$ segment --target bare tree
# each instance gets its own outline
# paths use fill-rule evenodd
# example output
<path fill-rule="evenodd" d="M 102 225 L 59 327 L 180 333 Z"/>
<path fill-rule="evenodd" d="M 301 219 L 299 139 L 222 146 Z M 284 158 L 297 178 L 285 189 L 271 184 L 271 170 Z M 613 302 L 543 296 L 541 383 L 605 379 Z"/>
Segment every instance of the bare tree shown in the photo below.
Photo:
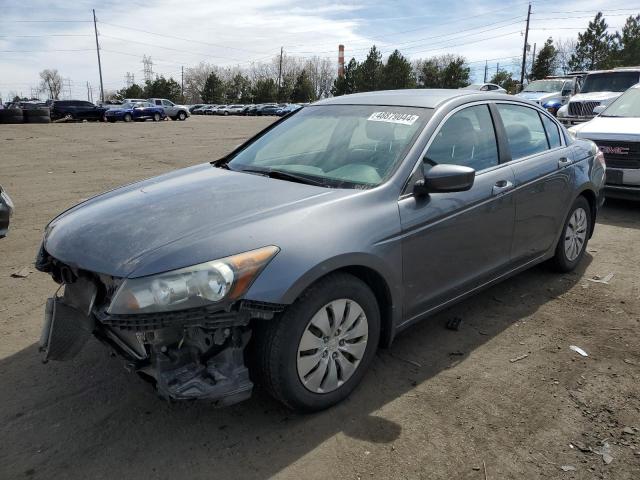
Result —
<path fill-rule="evenodd" d="M 577 43 L 575 38 L 570 38 L 566 39 L 560 39 L 556 41 L 557 59 L 558 66 L 562 73 L 565 74 L 569 73 L 571 70 L 569 63 L 572 56 L 575 52 Z"/>
<path fill-rule="evenodd" d="M 57 69 L 45 69 L 39 73 L 41 79 L 40 90 L 48 95 L 50 100 L 51 99 L 55 100 L 59 98 L 60 93 L 62 89 L 63 80 L 59 73 L 58 73 Z"/>
<path fill-rule="evenodd" d="M 184 87 L 185 103 L 202 103 L 201 92 L 203 91 L 206 81 L 210 74 L 214 72 L 218 73 L 219 68 L 207 63 L 202 62 L 194 67 L 185 69 L 184 82 Z"/>
<path fill-rule="evenodd" d="M 323 98 L 329 96 L 336 75 L 337 67 L 329 58 L 322 58 L 315 56 L 307 59 L 303 67 L 309 78 L 314 88 L 315 92 L 316 98 Z"/>

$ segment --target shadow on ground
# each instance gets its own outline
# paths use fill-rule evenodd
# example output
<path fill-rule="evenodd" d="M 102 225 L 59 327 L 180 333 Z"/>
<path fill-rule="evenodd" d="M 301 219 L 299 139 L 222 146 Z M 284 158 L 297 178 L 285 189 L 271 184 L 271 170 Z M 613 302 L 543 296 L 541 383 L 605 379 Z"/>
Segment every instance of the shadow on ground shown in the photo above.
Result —
<path fill-rule="evenodd" d="M 391 349 L 379 353 L 363 383 L 347 401 L 329 411 L 305 416 L 292 414 L 259 390 L 246 402 L 224 409 L 214 409 L 205 403 L 167 404 L 158 399 L 149 386 L 136 376 L 125 372 L 119 359 L 114 359 L 95 341 L 90 342 L 73 362 L 41 364 L 36 345 L 31 346 L 0 362 L 0 377 L 3 385 L 0 391 L 0 478 L 67 478 L 152 478 L 170 473 L 172 478 L 268 478 L 294 463 L 339 432 L 355 439 L 378 443 L 392 443 L 402 432 L 402 426 L 375 414 L 380 408 L 406 394 L 419 385 L 422 390 L 428 389 L 431 378 L 465 360 L 469 354 L 520 320 L 535 314 L 540 306 L 568 290 L 579 281 L 591 258 L 587 256 L 579 271 L 565 275 L 554 274 L 542 266 L 519 275 L 417 325 L 398 337 Z M 464 318 L 460 331 L 446 330 L 445 323 L 453 316 Z"/>
<path fill-rule="evenodd" d="M 636 201 L 616 199 L 611 199 L 607 198 L 605 202 L 604 206 L 598 215 L 597 222 L 604 225 L 627 228 L 638 228 L 640 217 L 640 200 Z"/>

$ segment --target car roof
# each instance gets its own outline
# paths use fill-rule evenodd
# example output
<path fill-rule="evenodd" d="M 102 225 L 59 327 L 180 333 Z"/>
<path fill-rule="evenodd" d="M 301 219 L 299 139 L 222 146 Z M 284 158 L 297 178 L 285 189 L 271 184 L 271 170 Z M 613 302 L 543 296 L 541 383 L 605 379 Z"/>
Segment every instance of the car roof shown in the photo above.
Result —
<path fill-rule="evenodd" d="M 589 71 L 587 75 L 596 74 L 610 73 L 629 72 L 635 72 L 640 73 L 640 67 L 617 67 L 617 68 L 605 70 L 601 70 Z"/>
<path fill-rule="evenodd" d="M 501 94 L 476 90 L 454 89 L 404 89 L 402 90 L 392 90 L 358 93 L 325 99 L 314 103 L 313 105 L 355 105 L 377 105 L 400 106 L 430 108 L 435 108 L 450 100 L 458 98 L 465 97 L 470 101 L 481 100 L 504 100 L 504 94 Z"/>

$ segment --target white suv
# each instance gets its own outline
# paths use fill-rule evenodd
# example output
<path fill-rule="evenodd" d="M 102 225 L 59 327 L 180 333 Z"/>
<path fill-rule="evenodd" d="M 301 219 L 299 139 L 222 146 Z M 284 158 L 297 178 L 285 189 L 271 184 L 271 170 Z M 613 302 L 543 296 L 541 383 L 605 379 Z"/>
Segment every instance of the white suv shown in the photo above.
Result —
<path fill-rule="evenodd" d="M 191 115 L 187 107 L 183 105 L 179 105 L 175 104 L 169 100 L 165 99 L 157 98 L 149 98 L 148 101 L 153 105 L 160 106 L 164 109 L 167 116 L 173 120 L 178 120 L 183 121 Z"/>

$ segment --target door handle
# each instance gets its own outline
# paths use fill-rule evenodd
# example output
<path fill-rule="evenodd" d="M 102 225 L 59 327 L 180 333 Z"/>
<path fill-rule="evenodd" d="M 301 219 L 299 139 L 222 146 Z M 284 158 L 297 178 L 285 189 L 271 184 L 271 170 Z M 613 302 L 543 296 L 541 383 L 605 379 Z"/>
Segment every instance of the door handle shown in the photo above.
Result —
<path fill-rule="evenodd" d="M 496 182 L 492 189 L 492 193 L 494 196 L 505 192 L 513 188 L 513 184 L 511 181 L 505 180 L 501 180 Z"/>
<path fill-rule="evenodd" d="M 569 158 L 565 157 L 561 157 L 558 161 L 558 168 L 562 168 L 568 166 L 570 163 L 571 165 L 571 160 Z"/>

